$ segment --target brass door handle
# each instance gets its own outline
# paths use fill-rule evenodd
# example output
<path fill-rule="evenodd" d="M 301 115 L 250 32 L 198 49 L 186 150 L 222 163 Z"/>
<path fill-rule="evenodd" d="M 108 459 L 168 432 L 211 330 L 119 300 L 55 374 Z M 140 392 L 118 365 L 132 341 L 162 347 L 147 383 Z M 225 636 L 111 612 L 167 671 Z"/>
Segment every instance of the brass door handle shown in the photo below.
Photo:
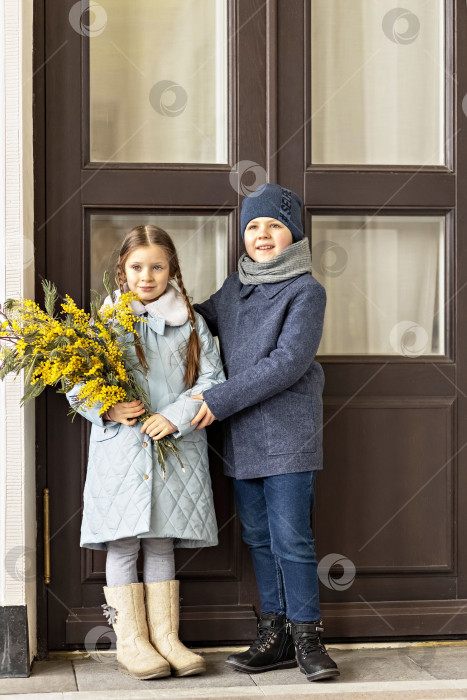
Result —
<path fill-rule="evenodd" d="M 44 524 L 43 528 L 44 540 L 44 578 L 45 584 L 50 584 L 50 524 L 49 501 L 49 489 L 45 488 L 43 492 L 43 510 Z"/>

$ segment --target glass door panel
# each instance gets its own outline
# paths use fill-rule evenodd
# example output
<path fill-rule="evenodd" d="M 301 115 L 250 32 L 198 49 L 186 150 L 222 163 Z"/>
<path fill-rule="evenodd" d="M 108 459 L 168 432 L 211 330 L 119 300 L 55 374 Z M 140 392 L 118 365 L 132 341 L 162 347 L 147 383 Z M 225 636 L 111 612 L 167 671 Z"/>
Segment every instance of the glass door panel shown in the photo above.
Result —
<path fill-rule="evenodd" d="M 227 71 L 227 0 L 139 0 L 133 3 L 126 0 L 107 0 L 104 7 L 100 7 L 99 29 L 89 35 L 90 126 L 90 162 L 119 163 L 227 163 L 228 134 L 227 101 L 228 92 Z"/>
<path fill-rule="evenodd" d="M 391 0 L 311 0 L 311 100 L 312 164 L 445 165 L 445 24 L 443 0 L 410 0 L 405 9 L 395 7 Z"/>
<path fill-rule="evenodd" d="M 104 273 L 108 269 L 113 279 L 115 266 L 121 242 L 128 231 L 141 223 L 155 225 L 167 231 L 172 238 L 176 247 L 185 287 L 194 303 L 203 301 L 220 288 L 227 275 L 228 254 L 228 215 L 211 216 L 207 215 L 145 215 L 141 217 L 134 215 L 106 214 L 92 214 L 91 219 L 90 255 L 91 259 L 91 288 L 104 293 L 102 281 Z"/>
<path fill-rule="evenodd" d="M 312 216 L 312 258 L 313 274 L 327 290 L 327 304 L 323 335 L 319 350 L 320 355 L 401 355 L 412 358 L 424 355 L 445 355 L 445 218 L 440 216 L 320 216 Z"/>

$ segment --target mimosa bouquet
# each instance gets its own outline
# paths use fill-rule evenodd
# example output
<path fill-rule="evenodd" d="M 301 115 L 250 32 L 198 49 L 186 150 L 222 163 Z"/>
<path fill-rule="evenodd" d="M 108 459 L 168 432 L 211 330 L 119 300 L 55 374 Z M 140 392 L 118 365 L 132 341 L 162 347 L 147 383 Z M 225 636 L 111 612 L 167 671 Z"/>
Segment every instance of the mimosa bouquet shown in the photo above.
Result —
<path fill-rule="evenodd" d="M 54 314 L 58 296 L 55 285 L 43 280 L 45 311 L 34 301 L 23 299 L 18 300 L 8 299 L 0 310 L 0 380 L 10 373 L 18 374 L 25 369 L 25 391 L 22 404 L 40 395 L 46 386 L 59 386 L 58 393 L 66 393 L 77 385 L 81 386 L 70 411 L 75 415 L 77 410 L 98 406 L 98 414 L 102 415 L 117 403 L 141 399 L 147 412 L 137 419 L 143 424 L 149 416 L 149 400 L 145 391 L 137 382 L 134 361 L 129 352 L 130 347 L 140 342 L 135 326 L 138 321 L 145 321 L 133 314 L 130 302 L 139 297 L 133 292 L 123 293 L 113 305 L 101 307 L 101 295 L 93 294 L 90 314 L 79 308 L 67 294 L 59 315 Z M 153 441 L 157 447 L 158 460 L 165 479 L 165 459 L 168 454 L 174 454 L 183 468 L 176 443 L 181 439 L 168 436 Z M 103 284 L 112 298 L 110 278 L 106 273 Z M 129 334 L 133 334 L 133 340 L 129 340 Z"/>

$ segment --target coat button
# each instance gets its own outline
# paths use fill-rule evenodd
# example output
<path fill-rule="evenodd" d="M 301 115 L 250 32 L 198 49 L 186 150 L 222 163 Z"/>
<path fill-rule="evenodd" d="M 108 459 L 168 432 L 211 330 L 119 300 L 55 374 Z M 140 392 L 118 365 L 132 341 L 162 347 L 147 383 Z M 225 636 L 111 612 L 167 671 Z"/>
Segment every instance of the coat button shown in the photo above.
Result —
<path fill-rule="evenodd" d="M 148 443 L 147 442 L 143 442 L 142 445 L 143 447 L 147 447 L 148 445 Z"/>
<path fill-rule="evenodd" d="M 147 480 L 149 478 L 148 474 L 144 474 L 143 477 L 143 479 Z"/>

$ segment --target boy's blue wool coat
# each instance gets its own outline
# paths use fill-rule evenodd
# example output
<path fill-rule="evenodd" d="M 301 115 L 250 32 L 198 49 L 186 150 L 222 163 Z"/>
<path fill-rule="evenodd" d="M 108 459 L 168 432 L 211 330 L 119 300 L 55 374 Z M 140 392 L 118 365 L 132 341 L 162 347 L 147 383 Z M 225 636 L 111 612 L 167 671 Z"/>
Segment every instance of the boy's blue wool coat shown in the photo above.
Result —
<path fill-rule="evenodd" d="M 308 273 L 280 282 L 257 285 L 243 285 L 236 272 L 227 278 L 221 289 L 202 304 L 195 305 L 195 309 L 204 316 L 213 335 L 218 335 L 225 369 L 228 381 L 204 391 L 204 399 L 217 419 L 224 422 L 224 470 L 227 475 L 240 480 L 322 468 L 322 395 L 324 375 L 321 365 L 314 359 L 321 339 L 326 301 L 325 289 Z"/>

